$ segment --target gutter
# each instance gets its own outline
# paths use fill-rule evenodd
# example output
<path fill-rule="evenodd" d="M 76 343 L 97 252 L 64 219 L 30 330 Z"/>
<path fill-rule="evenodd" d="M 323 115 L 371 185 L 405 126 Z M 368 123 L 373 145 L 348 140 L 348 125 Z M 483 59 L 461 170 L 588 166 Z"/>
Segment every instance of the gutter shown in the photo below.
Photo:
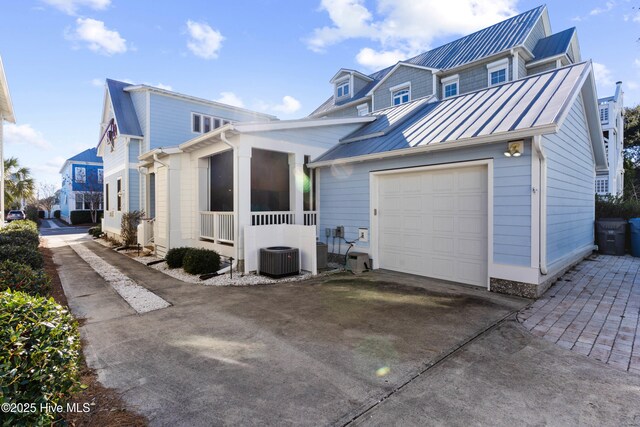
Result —
<path fill-rule="evenodd" d="M 540 242 L 539 253 L 539 258 L 540 262 L 539 269 L 541 274 L 545 276 L 548 272 L 547 263 L 547 203 L 546 199 L 547 187 L 547 171 L 546 156 L 543 148 L 540 134 L 533 137 L 533 146 L 539 156 L 540 162 L 540 183 L 539 187 L 540 207 L 540 223 L 539 238 Z"/>

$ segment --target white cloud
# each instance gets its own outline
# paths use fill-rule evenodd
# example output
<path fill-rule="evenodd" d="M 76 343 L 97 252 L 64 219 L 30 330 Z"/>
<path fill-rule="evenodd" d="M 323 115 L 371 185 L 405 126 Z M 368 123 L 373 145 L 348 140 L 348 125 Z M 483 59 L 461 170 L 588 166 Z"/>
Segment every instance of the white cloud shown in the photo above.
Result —
<path fill-rule="evenodd" d="M 225 91 L 220 93 L 220 97 L 214 101 L 242 108 L 244 107 L 244 103 L 241 98 L 234 93 Z"/>
<path fill-rule="evenodd" d="M 148 86 L 150 86 L 165 90 L 171 91 L 173 90 L 172 86 L 161 83 L 154 84 L 146 83 L 147 82 L 143 83 Z M 132 84 L 129 82 L 128 82 L 128 83 Z"/>
<path fill-rule="evenodd" d="M 94 86 L 99 87 L 104 87 L 105 83 L 106 82 L 102 79 L 98 78 L 95 78 L 91 80 L 91 84 Z"/>
<path fill-rule="evenodd" d="M 66 160 L 63 156 L 56 156 L 45 162 L 34 166 L 30 166 L 31 170 L 35 172 L 39 172 L 49 174 L 53 174 L 57 175 L 59 172 L 62 166 Z"/>
<path fill-rule="evenodd" d="M 604 87 L 609 87 L 614 85 L 614 83 L 611 72 L 604 64 L 593 62 L 593 69 L 595 77 L 596 82 L 599 86 Z"/>
<path fill-rule="evenodd" d="M 606 2 L 606 3 L 604 7 L 598 7 L 591 10 L 589 14 L 592 16 L 595 16 L 610 11 L 614 8 L 615 4 L 615 2 L 610 1 Z"/>
<path fill-rule="evenodd" d="M 225 39 L 219 31 L 215 30 L 205 23 L 199 23 L 189 20 L 187 23 L 188 31 L 190 38 L 187 44 L 187 46 L 192 53 L 197 56 L 206 59 L 214 59 L 218 57 L 218 53 L 222 46 L 222 41 Z"/>
<path fill-rule="evenodd" d="M 85 42 L 90 50 L 106 55 L 110 55 L 118 53 L 123 53 L 128 50 L 126 41 L 117 31 L 108 29 L 102 21 L 96 20 L 89 18 L 78 18 L 76 21 L 76 29 L 72 32 L 67 34 L 67 38 L 74 41 Z"/>
<path fill-rule="evenodd" d="M 273 110 L 279 112 L 286 114 L 292 114 L 296 112 L 301 108 L 301 104 L 298 100 L 291 96 L 287 95 L 282 98 L 282 103 L 272 107 Z"/>
<path fill-rule="evenodd" d="M 406 59 L 407 55 L 406 53 L 399 50 L 387 51 L 376 51 L 370 48 L 362 48 L 356 57 L 357 62 L 367 68 L 373 70 L 385 68 L 396 63 L 401 60 Z"/>
<path fill-rule="evenodd" d="M 477 0 L 451 0 L 439 2 L 432 2 L 409 0 L 379 0 L 374 15 L 366 6 L 364 0 L 322 0 L 320 9 L 327 12 L 333 25 L 317 28 L 306 41 L 309 49 L 320 53 L 330 46 L 352 38 L 363 38 L 379 44 L 380 49 L 364 48 L 358 55 L 362 65 L 385 63 L 392 58 L 400 56 L 405 58 L 429 49 L 433 41 L 437 38 L 455 35 L 464 35 L 501 21 L 515 14 L 516 0 L 497 0 L 490 2 L 481 2 Z"/>
<path fill-rule="evenodd" d="M 15 124 L 7 124 L 4 129 L 4 142 L 9 145 L 26 145 L 35 148 L 48 150 L 52 148 L 51 144 L 47 141 L 42 133 L 36 130 L 30 124 L 23 124 L 19 125 Z"/>
<path fill-rule="evenodd" d="M 111 0 L 41 0 L 48 4 L 70 15 L 75 15 L 80 7 L 88 7 L 95 10 L 104 10 L 111 4 Z"/>

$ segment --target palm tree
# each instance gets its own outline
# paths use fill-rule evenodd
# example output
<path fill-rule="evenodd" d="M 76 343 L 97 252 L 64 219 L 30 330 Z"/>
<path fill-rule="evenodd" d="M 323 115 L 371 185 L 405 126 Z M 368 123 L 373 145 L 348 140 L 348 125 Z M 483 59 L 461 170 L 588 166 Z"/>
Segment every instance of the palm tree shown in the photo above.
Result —
<path fill-rule="evenodd" d="M 23 200 L 33 197 L 35 189 L 35 182 L 32 176 L 29 168 L 20 166 L 18 159 L 14 157 L 4 159 L 5 198 L 5 205 L 15 207 L 20 206 Z"/>

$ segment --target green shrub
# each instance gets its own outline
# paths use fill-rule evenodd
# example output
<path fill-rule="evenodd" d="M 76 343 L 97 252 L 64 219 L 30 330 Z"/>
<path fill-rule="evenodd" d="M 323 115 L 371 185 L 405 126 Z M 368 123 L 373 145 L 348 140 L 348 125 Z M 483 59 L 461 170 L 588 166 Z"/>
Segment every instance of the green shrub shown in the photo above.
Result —
<path fill-rule="evenodd" d="M 29 220 L 16 220 L 6 224 L 2 231 L 13 230 L 27 230 L 31 231 L 36 234 L 38 234 L 38 230 L 37 223 L 33 221 Z"/>
<path fill-rule="evenodd" d="M 37 248 L 39 244 L 39 235 L 36 225 L 30 221 L 15 221 L 10 223 L 5 227 L 0 230 L 0 245 L 10 244 L 31 246 Z"/>
<path fill-rule="evenodd" d="M 42 254 L 37 249 L 30 246 L 10 245 L 0 245 L 0 262 L 2 261 L 9 260 L 28 265 L 33 269 L 41 269 L 45 263 Z"/>
<path fill-rule="evenodd" d="M 53 214 L 55 219 L 60 219 L 61 215 L 61 211 L 59 210 L 55 210 Z"/>
<path fill-rule="evenodd" d="M 212 250 L 191 248 L 185 254 L 183 262 L 184 271 L 190 274 L 206 274 L 215 272 L 220 269 L 220 257 L 218 253 Z"/>
<path fill-rule="evenodd" d="M 192 248 L 186 247 L 181 247 L 177 248 L 173 248 L 168 251 L 165 257 L 165 259 L 169 268 L 179 268 L 183 267 L 183 263 L 185 255 Z"/>
<path fill-rule="evenodd" d="M 596 195 L 595 208 L 595 219 L 610 218 L 619 218 L 627 220 L 631 218 L 640 218 L 640 201 L 634 199 L 626 200 L 621 197 L 611 196 L 600 196 Z"/>
<path fill-rule="evenodd" d="M 71 211 L 69 217 L 69 223 L 73 225 L 82 224 L 89 224 L 93 223 L 91 215 L 91 211 L 85 210 L 87 211 Z M 99 210 L 101 211 L 97 211 L 97 215 L 96 215 L 98 223 L 99 223 L 102 216 L 103 211 Z"/>
<path fill-rule="evenodd" d="M 3 425 L 49 425 L 57 415 L 52 411 L 40 411 L 40 404 L 64 405 L 79 385 L 80 339 L 76 322 L 66 309 L 55 303 L 53 299 L 31 296 L 22 292 L 0 291 L 0 340 L 3 344 L 0 348 L 0 404 L 8 403 L 33 404 L 34 410 L 7 412 L 2 413 Z"/>
<path fill-rule="evenodd" d="M 97 238 L 101 237 L 102 235 L 103 234 L 101 225 L 100 225 L 93 227 L 89 228 L 88 233 L 89 234 L 94 237 Z"/>
<path fill-rule="evenodd" d="M 8 289 L 25 292 L 31 295 L 36 295 L 47 296 L 50 290 L 50 280 L 46 273 L 42 270 L 35 270 L 27 265 L 11 260 L 0 261 L 0 291 Z"/>
<path fill-rule="evenodd" d="M 36 206 L 32 205 L 27 205 L 24 210 L 26 217 L 26 219 L 32 221 L 36 223 L 38 223 L 39 219 L 39 213 L 38 215 L 39 210 Z"/>

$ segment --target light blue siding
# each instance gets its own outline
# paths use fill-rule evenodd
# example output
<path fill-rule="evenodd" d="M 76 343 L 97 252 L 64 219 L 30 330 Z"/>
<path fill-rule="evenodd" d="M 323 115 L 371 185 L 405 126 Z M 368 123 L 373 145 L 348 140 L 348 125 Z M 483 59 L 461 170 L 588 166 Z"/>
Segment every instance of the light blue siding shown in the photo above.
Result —
<path fill-rule="evenodd" d="M 147 93 L 144 91 L 137 91 L 135 92 L 130 92 L 131 99 L 135 110 L 142 133 L 144 135 L 146 131 L 147 127 L 147 105 L 146 101 L 147 97 Z"/>
<path fill-rule="evenodd" d="M 129 143 L 129 162 L 134 163 L 138 163 L 138 157 L 139 157 L 141 153 L 140 149 L 141 141 L 135 139 L 131 139 Z"/>
<path fill-rule="evenodd" d="M 390 88 L 409 82 L 411 86 L 410 92 L 411 94 L 411 100 L 413 100 L 433 94 L 433 81 L 432 72 L 430 71 L 407 66 L 400 66 L 396 71 L 387 78 L 376 90 L 373 97 L 375 110 L 383 109 L 392 106 L 392 94 Z"/>
<path fill-rule="evenodd" d="M 140 210 L 140 174 L 138 170 L 133 168 L 129 170 L 129 187 L 128 191 L 129 195 L 128 200 L 128 211 Z"/>
<path fill-rule="evenodd" d="M 192 112 L 217 117 L 231 121 L 265 121 L 264 117 L 259 116 L 238 110 L 219 107 L 175 97 L 166 96 L 151 92 L 150 97 L 151 122 L 150 149 L 173 146 L 180 144 L 201 135 L 192 131 Z"/>
<path fill-rule="evenodd" d="M 320 173 L 320 235 L 324 237 L 324 229 L 343 225 L 345 229 L 346 240 L 355 240 L 359 226 L 370 228 L 370 171 L 376 171 L 493 158 L 494 192 L 493 208 L 494 212 L 494 263 L 524 266 L 530 266 L 531 228 L 531 157 L 530 144 L 526 143 L 524 156 L 516 158 L 507 158 L 502 154 L 505 144 L 495 144 L 463 149 L 436 152 L 321 168 Z"/>
<path fill-rule="evenodd" d="M 545 33 L 542 16 L 540 16 L 537 22 L 524 42 L 524 46 L 531 52 L 533 51 L 538 41 L 539 40 L 547 36 Z"/>
<path fill-rule="evenodd" d="M 590 140 L 581 98 L 579 97 L 558 133 L 544 137 L 543 145 L 547 155 L 547 259 L 549 264 L 559 260 L 576 250 L 592 244 L 594 240 L 594 164 Z"/>

